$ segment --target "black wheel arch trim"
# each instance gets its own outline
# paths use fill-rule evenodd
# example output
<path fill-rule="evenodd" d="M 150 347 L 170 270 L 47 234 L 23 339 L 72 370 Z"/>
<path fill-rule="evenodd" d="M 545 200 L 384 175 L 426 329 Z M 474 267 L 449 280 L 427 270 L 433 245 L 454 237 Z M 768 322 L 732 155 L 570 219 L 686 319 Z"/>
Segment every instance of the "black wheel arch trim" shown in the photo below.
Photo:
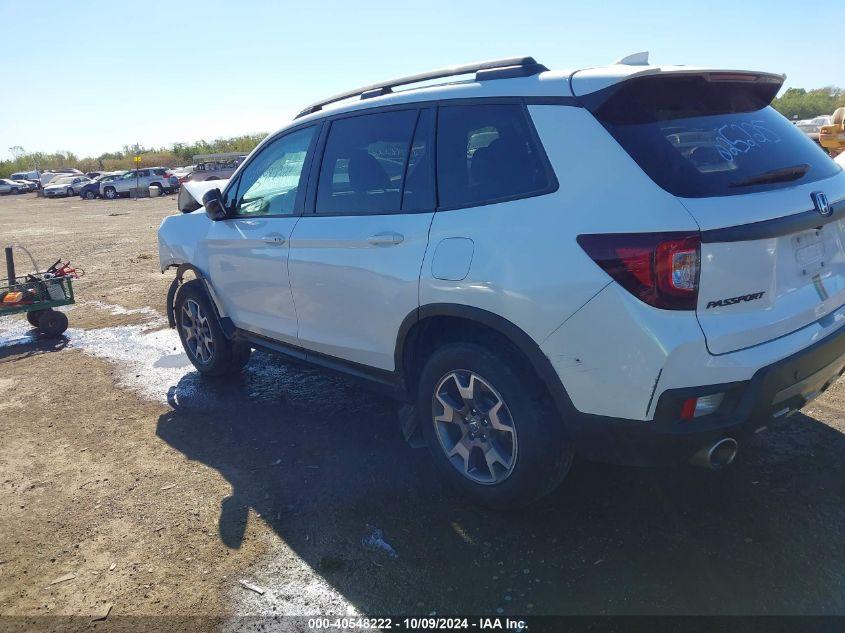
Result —
<path fill-rule="evenodd" d="M 399 329 L 394 359 L 397 372 L 403 373 L 407 362 L 406 353 L 406 344 L 412 328 L 420 322 L 432 317 L 442 316 L 460 318 L 480 324 L 494 330 L 505 337 L 524 355 L 547 390 L 564 422 L 572 416 L 576 411 L 557 373 L 548 357 L 544 354 L 535 340 L 517 325 L 501 316 L 480 308 L 460 304 L 436 303 L 421 306 L 406 316 Z"/>
<path fill-rule="evenodd" d="M 167 294 L 167 316 L 169 328 L 176 328 L 175 304 L 178 293 L 184 282 L 183 278 L 185 274 L 190 271 L 202 282 L 202 287 L 211 306 L 213 311 L 213 316 L 217 321 L 226 337 L 231 340 L 235 335 L 236 329 L 232 320 L 228 317 L 220 315 L 216 302 L 209 291 L 207 279 L 200 269 L 189 263 L 184 263 L 177 266 L 176 275 L 169 288 Z"/>

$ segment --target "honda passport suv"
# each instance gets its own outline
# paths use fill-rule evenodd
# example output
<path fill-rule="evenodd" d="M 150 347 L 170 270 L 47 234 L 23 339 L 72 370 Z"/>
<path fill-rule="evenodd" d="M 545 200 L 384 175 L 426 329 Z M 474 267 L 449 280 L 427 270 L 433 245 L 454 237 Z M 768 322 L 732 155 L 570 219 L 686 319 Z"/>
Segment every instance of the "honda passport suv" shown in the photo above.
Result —
<path fill-rule="evenodd" d="M 745 440 L 777 419 L 782 421 L 829 387 L 845 369 L 845 174 L 822 150 L 768 105 L 785 80 L 781 74 L 648 64 L 647 54 L 635 54 L 606 67 L 552 72 L 529 57 L 462 66 L 367 86 L 315 103 L 257 147 L 226 183 L 206 183 L 159 230 L 160 269 L 178 269 L 168 296 L 168 314 L 198 372 L 214 376 L 240 371 L 256 347 L 367 379 L 403 401 L 402 430 L 410 441 L 421 435 L 443 475 L 480 503 L 501 507 L 524 505 L 558 486 L 576 455 L 628 464 L 691 462 L 715 469 L 729 464 Z M 469 76 L 432 86 L 433 79 Z"/>

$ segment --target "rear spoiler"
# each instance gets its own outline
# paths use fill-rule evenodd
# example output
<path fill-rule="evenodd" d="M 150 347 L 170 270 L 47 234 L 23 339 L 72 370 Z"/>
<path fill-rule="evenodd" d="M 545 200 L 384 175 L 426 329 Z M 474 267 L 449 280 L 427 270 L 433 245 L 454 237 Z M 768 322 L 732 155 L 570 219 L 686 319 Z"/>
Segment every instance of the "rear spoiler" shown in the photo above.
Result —
<path fill-rule="evenodd" d="M 656 67 L 629 73 L 622 79 L 618 78 L 605 88 L 576 97 L 580 103 L 605 124 L 646 123 L 661 119 L 670 119 L 675 113 L 679 116 L 686 112 L 697 111 L 701 114 L 756 111 L 770 105 L 782 86 L 785 76 L 759 72 L 708 69 L 697 70 L 674 66 L 670 72 Z"/>
<path fill-rule="evenodd" d="M 595 68 L 576 71 L 570 75 L 570 89 L 575 96 L 584 96 L 616 86 L 634 79 L 661 76 L 698 76 L 710 81 L 740 81 L 753 83 L 776 84 L 779 90 L 786 78 L 786 74 L 778 74 L 769 72 L 729 69 L 720 69 L 685 66 L 645 66 L 622 64 L 618 64 L 607 67 Z"/>

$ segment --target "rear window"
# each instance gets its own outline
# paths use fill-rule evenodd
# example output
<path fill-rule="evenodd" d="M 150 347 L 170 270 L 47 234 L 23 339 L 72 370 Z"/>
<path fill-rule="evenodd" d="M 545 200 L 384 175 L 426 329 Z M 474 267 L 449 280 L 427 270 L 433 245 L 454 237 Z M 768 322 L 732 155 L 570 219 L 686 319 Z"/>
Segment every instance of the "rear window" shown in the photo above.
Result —
<path fill-rule="evenodd" d="M 680 197 L 705 197 L 744 194 L 803 184 L 832 176 L 840 169 L 814 142 L 768 105 L 779 87 L 778 83 L 740 81 L 712 81 L 702 77 L 673 77 L 669 78 L 648 78 L 627 82 L 611 96 L 592 109 L 597 118 L 648 175 L 662 188 Z"/>

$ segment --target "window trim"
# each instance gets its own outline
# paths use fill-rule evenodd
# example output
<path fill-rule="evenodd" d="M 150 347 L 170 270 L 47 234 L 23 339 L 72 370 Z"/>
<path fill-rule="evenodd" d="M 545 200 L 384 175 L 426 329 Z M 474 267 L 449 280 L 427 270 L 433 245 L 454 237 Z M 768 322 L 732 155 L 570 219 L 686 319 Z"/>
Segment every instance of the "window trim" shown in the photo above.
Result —
<path fill-rule="evenodd" d="M 412 135 L 408 153 L 406 157 L 403 175 L 403 183 L 402 190 L 400 194 L 400 212 L 408 214 L 415 213 L 430 213 L 438 207 L 436 163 L 437 158 L 436 149 L 437 107 L 420 107 L 417 113 L 417 117 Z M 411 156 L 418 129 L 422 121 L 424 115 L 431 117 L 431 123 L 429 131 L 426 137 L 426 145 L 431 148 L 431 153 L 432 157 L 428 162 L 429 176 L 432 184 L 434 205 L 432 210 L 423 209 L 413 210 L 408 210 L 404 208 L 405 202 L 405 186 L 409 168 Z"/>
<path fill-rule="evenodd" d="M 518 97 L 499 96 L 495 97 L 475 97 L 459 99 L 436 99 L 358 109 L 327 115 L 317 120 L 322 127 L 309 171 L 309 176 L 304 207 L 301 217 L 352 217 L 386 215 L 405 215 L 467 209 L 553 194 L 560 189 L 559 182 L 528 110 L 528 105 L 550 105 L 572 107 L 579 107 L 572 97 Z M 435 119 L 428 139 L 434 149 L 433 158 L 435 206 L 428 210 L 407 210 L 371 212 L 316 213 L 316 190 L 330 124 L 336 120 L 398 110 L 417 110 L 417 125 L 419 121 L 419 112 L 426 108 L 432 108 Z M 492 105 L 496 104 L 520 105 L 533 147 L 537 151 L 547 177 L 548 186 L 540 190 L 484 201 L 462 206 L 441 206 L 440 201 L 440 185 L 437 176 L 437 134 L 439 126 L 439 107 L 482 105 Z M 314 123 L 310 122 L 306 125 L 289 128 L 285 133 Z M 402 194 L 404 196 L 404 176 Z"/>
<path fill-rule="evenodd" d="M 294 206 L 294 211 L 289 214 L 243 215 L 236 214 L 236 206 L 243 174 L 247 167 L 267 150 L 274 143 L 281 138 L 309 128 L 316 128 L 315 133 L 310 140 L 300 178 L 300 184 L 305 174 L 306 190 L 310 177 L 310 172 L 317 149 L 317 142 L 322 133 L 323 121 L 313 121 L 293 127 L 287 128 L 265 139 L 258 147 L 261 151 L 255 151 L 241 163 L 231 177 L 221 193 L 224 200 L 233 188 L 235 188 L 234 195 L 232 199 L 231 207 L 226 209 L 226 220 L 235 219 L 266 218 L 287 218 L 300 217 L 304 211 L 304 204 L 307 191 L 303 190 L 298 191 Z"/>

